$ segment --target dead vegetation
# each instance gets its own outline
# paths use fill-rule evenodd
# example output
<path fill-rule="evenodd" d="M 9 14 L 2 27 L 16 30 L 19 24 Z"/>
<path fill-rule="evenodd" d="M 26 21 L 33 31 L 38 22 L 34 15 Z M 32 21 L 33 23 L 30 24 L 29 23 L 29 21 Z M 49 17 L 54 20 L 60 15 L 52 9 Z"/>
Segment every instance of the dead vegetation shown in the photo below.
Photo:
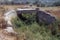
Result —
<path fill-rule="evenodd" d="M 51 13 L 57 17 L 58 18 L 60 18 L 60 9 L 56 10 L 45 10 L 50 13 Z"/>

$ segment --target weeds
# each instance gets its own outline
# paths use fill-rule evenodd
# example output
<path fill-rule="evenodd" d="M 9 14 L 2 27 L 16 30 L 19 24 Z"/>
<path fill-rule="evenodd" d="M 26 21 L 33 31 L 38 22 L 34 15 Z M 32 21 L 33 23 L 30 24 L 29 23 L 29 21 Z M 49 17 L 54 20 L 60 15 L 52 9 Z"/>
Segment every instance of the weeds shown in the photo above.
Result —
<path fill-rule="evenodd" d="M 44 25 L 45 24 L 41 25 L 41 26 L 36 23 L 36 21 L 32 22 L 32 24 L 27 25 L 26 23 L 18 18 L 16 18 L 12 20 L 12 22 L 15 27 L 16 32 L 18 32 L 21 38 L 21 35 L 24 35 L 22 33 L 26 34 L 25 35 L 25 39 L 28 40 L 59 40 L 59 38 L 55 35 L 54 37 L 51 33 L 51 29 L 50 31 L 47 27 L 49 27 Z M 52 24 L 52 27 L 56 29 L 57 32 L 58 29 L 58 25 L 60 22 L 58 21 L 56 21 L 56 22 Z M 19 40 L 20 40 L 20 39 L 19 38 Z"/>

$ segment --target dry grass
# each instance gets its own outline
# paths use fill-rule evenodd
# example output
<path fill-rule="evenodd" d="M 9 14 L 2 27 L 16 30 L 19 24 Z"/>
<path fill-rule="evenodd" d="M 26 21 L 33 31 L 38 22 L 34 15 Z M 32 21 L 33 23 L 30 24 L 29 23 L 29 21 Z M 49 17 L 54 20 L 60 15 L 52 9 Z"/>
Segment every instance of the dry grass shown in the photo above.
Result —
<path fill-rule="evenodd" d="M 39 7 L 41 11 L 42 10 L 43 10 L 51 13 L 57 17 L 58 18 L 60 18 L 60 6 L 56 7 Z M 10 9 L 22 8 L 26 8 L 23 6 L 30 6 L 28 5 L 0 5 L 0 14 L 5 12 L 6 11 Z M 32 8 L 36 8 L 36 6 L 32 6 L 34 7 L 29 7 Z"/>
<path fill-rule="evenodd" d="M 51 13 L 57 17 L 59 20 L 60 16 L 60 10 L 59 9 L 57 10 L 45 10 L 50 13 Z"/>

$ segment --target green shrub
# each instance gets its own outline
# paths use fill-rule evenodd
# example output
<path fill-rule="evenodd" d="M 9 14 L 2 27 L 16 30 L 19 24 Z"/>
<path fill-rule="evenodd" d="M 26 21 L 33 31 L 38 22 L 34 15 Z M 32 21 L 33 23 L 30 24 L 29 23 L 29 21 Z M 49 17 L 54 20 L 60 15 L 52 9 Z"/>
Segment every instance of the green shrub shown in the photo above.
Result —
<path fill-rule="evenodd" d="M 17 17 L 18 18 L 13 19 L 12 22 L 13 24 L 16 28 L 15 29 L 17 33 L 18 31 L 19 35 L 23 35 L 21 34 L 24 33 L 26 38 L 26 40 L 58 40 L 60 39 L 56 37 L 58 36 L 54 36 L 52 35 L 50 30 L 46 28 L 49 27 L 44 25 L 45 24 L 41 25 L 41 26 L 36 23 L 36 21 L 32 22 L 32 24 L 28 25 L 26 25 L 26 23 L 22 21 Z M 57 21 L 51 25 L 56 28 L 57 31 L 58 29 L 58 25 L 60 22 L 60 21 Z M 31 16 L 27 17 L 29 20 L 30 17 Z M 25 17 L 25 16 L 24 15 L 24 17 Z M 32 17 L 32 19 L 33 19 L 33 18 Z M 34 20 L 35 20 L 35 19 L 34 18 Z"/>
<path fill-rule="evenodd" d="M 24 21 L 27 23 L 25 24 L 32 24 L 35 20 L 36 22 L 36 16 L 35 15 L 37 14 L 33 13 L 22 13 L 22 16 L 26 18 L 28 20 Z"/>

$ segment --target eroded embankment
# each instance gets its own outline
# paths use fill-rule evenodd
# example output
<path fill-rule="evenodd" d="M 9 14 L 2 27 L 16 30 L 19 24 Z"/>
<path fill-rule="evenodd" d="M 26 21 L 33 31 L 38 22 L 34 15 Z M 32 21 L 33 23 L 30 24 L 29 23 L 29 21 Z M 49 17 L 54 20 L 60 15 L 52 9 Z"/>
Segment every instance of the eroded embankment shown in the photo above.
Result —
<path fill-rule="evenodd" d="M 9 26 L 8 28 L 7 23 L 8 22 L 4 20 L 4 15 L 3 17 L 1 13 L 0 15 L 0 40 L 17 40 L 17 34 L 14 33 L 16 33 L 13 29 L 13 28 Z"/>

